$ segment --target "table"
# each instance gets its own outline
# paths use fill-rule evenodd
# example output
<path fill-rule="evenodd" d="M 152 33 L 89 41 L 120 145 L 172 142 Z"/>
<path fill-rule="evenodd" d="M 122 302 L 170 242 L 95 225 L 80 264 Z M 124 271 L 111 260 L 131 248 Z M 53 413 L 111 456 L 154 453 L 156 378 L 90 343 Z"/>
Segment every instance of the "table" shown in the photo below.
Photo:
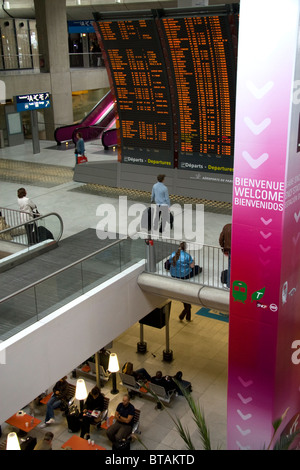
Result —
<path fill-rule="evenodd" d="M 63 448 L 69 447 L 73 450 L 106 450 L 105 448 L 100 446 L 96 444 L 92 445 L 93 444 L 89 444 L 88 440 L 82 438 L 76 435 L 73 435 L 70 439 L 63 444 L 62 447 Z"/>
<path fill-rule="evenodd" d="M 108 419 L 108 424 L 106 419 L 101 425 L 101 428 L 107 430 L 109 426 L 110 427 L 113 424 L 114 416 L 115 415 L 111 415 Z"/>
<path fill-rule="evenodd" d="M 26 433 L 30 432 L 32 430 L 40 423 L 41 423 L 41 420 L 34 418 L 30 415 L 26 414 L 21 415 L 17 414 L 15 414 L 7 420 L 6 419 L 6 423 L 17 428 Z M 28 423 L 28 426 L 26 426 L 26 423 Z M 33 423 L 32 421 L 33 418 Z"/>
<path fill-rule="evenodd" d="M 52 391 L 51 393 L 50 393 L 41 399 L 40 402 L 42 404 L 47 404 L 51 397 L 52 397 L 53 393 Z"/>

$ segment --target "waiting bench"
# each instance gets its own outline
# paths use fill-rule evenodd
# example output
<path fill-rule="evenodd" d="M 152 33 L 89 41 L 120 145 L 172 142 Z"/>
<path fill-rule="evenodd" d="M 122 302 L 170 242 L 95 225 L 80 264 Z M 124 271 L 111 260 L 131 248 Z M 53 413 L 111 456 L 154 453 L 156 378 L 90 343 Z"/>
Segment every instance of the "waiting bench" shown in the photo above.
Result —
<path fill-rule="evenodd" d="M 128 391 L 132 391 L 151 398 L 156 399 L 156 397 L 149 393 L 147 389 L 139 384 L 133 376 L 123 373 L 119 373 L 123 386 L 126 387 Z M 145 386 L 154 394 L 158 397 L 159 400 L 166 403 L 170 403 L 171 399 L 175 394 L 175 390 L 167 391 L 162 386 L 149 382 Z"/>
<path fill-rule="evenodd" d="M 66 401 L 68 402 L 75 397 L 76 387 L 75 385 L 68 383 L 66 397 Z M 45 404 L 46 405 L 52 396 L 53 394 L 53 392 L 52 392 L 47 395 L 43 397 L 40 401 L 41 404 Z"/>

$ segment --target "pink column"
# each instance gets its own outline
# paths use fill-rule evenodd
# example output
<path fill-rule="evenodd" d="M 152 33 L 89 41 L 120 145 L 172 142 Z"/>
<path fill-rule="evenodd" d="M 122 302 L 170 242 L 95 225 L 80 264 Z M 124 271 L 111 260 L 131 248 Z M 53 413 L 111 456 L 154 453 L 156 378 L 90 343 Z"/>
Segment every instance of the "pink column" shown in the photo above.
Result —
<path fill-rule="evenodd" d="M 269 444 L 273 430 L 272 424 L 288 407 L 287 422 L 300 410 L 300 367 L 297 363 L 297 339 L 300 347 L 300 156 L 298 149 L 299 108 L 300 96 L 297 92 L 297 76 L 300 81 L 300 67 L 296 59 L 298 51 L 299 0 L 241 0 L 239 38 L 233 206 L 233 218 L 229 339 L 228 420 L 228 449 L 260 449 Z"/>

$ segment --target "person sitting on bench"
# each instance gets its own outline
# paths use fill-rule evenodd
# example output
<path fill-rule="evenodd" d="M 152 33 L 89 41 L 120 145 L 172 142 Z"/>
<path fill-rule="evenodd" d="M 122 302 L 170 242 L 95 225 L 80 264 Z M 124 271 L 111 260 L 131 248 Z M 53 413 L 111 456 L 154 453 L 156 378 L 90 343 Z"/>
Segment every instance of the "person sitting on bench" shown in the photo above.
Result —
<path fill-rule="evenodd" d="M 137 381 L 143 381 L 141 382 L 151 381 L 151 377 L 150 375 L 145 368 L 140 368 L 136 370 L 133 369 L 133 364 L 130 362 L 126 362 L 123 367 L 122 370 L 123 373 L 133 376 L 136 380 Z"/>
<path fill-rule="evenodd" d="M 91 391 L 88 396 L 84 405 L 82 420 L 81 427 L 81 432 L 80 437 L 84 438 L 84 437 L 88 439 L 90 430 L 90 424 L 96 424 L 101 421 L 101 412 L 98 417 L 92 416 L 91 413 L 93 410 L 102 412 L 104 408 L 104 396 L 101 392 L 97 385 Z"/>
<path fill-rule="evenodd" d="M 66 399 L 68 388 L 67 376 L 65 376 L 56 383 L 53 389 L 53 393 L 51 398 L 50 399 L 47 404 L 47 407 L 45 421 L 46 422 L 41 425 L 43 427 L 49 424 L 51 424 L 55 422 L 54 415 L 54 410 L 60 407 L 65 399 Z"/>
<path fill-rule="evenodd" d="M 188 393 L 192 391 L 192 387 L 191 382 L 189 382 L 185 380 L 182 379 L 183 374 L 182 371 L 178 371 L 172 378 L 172 382 L 174 378 L 177 381 L 173 383 L 175 383 L 176 391 L 178 394 L 179 395 L 183 395 L 182 389 L 184 389 Z"/>
<path fill-rule="evenodd" d="M 135 412 L 135 408 L 130 402 L 130 398 L 128 394 L 125 394 L 121 403 L 118 404 L 115 414 L 115 421 L 107 430 L 107 436 L 111 442 L 115 442 L 120 440 L 125 439 L 131 434 L 133 424 L 133 420 Z"/>
<path fill-rule="evenodd" d="M 155 376 L 151 378 L 151 382 L 157 385 L 162 386 L 165 390 L 167 392 L 174 390 L 176 388 L 174 383 L 169 376 L 163 376 L 161 371 L 157 371 Z"/>

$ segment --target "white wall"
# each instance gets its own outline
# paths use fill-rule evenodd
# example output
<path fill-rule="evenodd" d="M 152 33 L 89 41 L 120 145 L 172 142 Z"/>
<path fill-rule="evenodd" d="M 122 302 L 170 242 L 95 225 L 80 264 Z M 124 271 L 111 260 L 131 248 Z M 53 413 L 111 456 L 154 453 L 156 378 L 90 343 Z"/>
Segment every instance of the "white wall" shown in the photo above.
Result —
<path fill-rule="evenodd" d="M 82 296 L 10 339 L 0 344 L 0 351 L 3 364 L 0 364 L 0 424 L 54 383 L 61 377 L 65 375 L 87 358 L 119 335 L 163 302 L 162 297 L 157 297 L 146 294 L 138 287 L 137 281 L 138 275 L 145 269 L 143 261 Z"/>
<path fill-rule="evenodd" d="M 39 91 L 45 91 L 52 92 L 52 82 L 50 73 L 26 73 L 4 75 L 0 73 L 0 79 L 6 84 L 6 99 L 10 99 L 14 96 Z M 106 69 L 104 68 L 75 70 L 70 69 L 71 91 L 87 90 L 103 88 L 109 87 L 109 83 Z"/>

